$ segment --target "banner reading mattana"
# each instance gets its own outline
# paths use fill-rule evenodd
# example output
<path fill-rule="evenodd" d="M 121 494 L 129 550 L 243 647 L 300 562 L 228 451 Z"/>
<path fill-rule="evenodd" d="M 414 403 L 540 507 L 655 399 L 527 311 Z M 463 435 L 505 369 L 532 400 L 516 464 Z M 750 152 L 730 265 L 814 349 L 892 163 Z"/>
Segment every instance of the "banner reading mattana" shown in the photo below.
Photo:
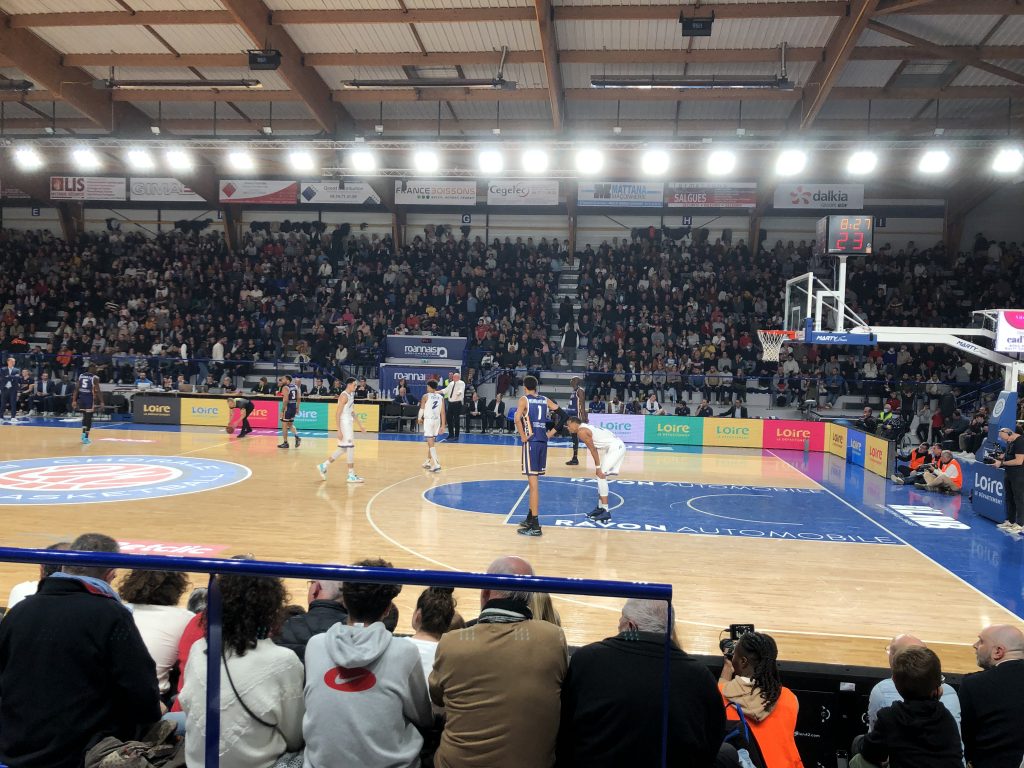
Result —
<path fill-rule="evenodd" d="M 755 208 L 757 203 L 757 183 L 701 182 L 682 182 L 665 184 L 665 203 L 667 207 L 694 208 Z"/>

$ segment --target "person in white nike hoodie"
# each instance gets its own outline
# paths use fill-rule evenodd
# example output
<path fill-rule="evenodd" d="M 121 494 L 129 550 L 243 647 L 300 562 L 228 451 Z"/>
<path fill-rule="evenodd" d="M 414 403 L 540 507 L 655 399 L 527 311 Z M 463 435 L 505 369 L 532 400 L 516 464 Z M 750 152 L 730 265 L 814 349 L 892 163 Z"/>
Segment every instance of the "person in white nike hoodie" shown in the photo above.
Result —
<path fill-rule="evenodd" d="M 432 712 L 418 649 L 407 638 L 394 638 L 381 622 L 402 587 L 344 582 L 341 597 L 349 615 L 347 624 L 336 623 L 325 632 L 310 639 L 305 651 L 306 677 L 304 693 L 306 708 L 303 724 L 303 735 L 305 739 L 304 768 L 335 768 L 342 765 L 357 765 L 363 768 L 419 768 L 423 739 L 419 730 L 432 726 Z M 390 563 L 380 560 L 365 560 L 356 566 L 392 567 Z"/>

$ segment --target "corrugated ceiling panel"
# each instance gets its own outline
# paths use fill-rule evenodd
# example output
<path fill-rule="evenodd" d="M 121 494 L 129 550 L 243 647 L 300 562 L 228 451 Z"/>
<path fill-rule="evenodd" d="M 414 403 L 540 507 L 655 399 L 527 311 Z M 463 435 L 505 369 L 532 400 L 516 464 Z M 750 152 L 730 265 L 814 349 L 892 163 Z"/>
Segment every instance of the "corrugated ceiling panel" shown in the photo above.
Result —
<path fill-rule="evenodd" d="M 647 21 L 636 20 L 618 21 L 556 21 L 559 45 L 564 49 L 599 50 L 605 48 L 615 50 L 683 50 L 692 44 L 692 49 L 732 49 L 773 48 L 783 41 L 795 47 L 820 47 L 825 45 L 836 23 L 834 18 L 792 19 L 724 19 L 716 22 L 714 35 L 707 38 L 684 38 L 680 37 L 678 21 L 669 20 Z"/>
<path fill-rule="evenodd" d="M 264 90 L 272 91 L 289 90 L 291 87 L 277 71 L 251 71 L 246 68 L 228 68 L 206 67 L 199 70 L 206 79 L 255 79 L 261 82 Z"/>
<path fill-rule="evenodd" d="M 0 67 L 0 76 L 10 79 L 27 79 L 26 75 L 19 69 L 15 67 Z"/>
<path fill-rule="evenodd" d="M 957 86 L 1016 85 L 1020 84 L 1013 81 L 973 67 L 967 67 L 957 78 L 952 85 Z M 1024 74 L 1024 61 L 1018 60 L 998 60 L 991 63 L 1009 70 L 1018 74 Z"/>
<path fill-rule="evenodd" d="M 217 0 L 131 0 L 131 7 L 137 11 L 153 11 L 176 10 L 193 11 L 222 10 L 223 8 Z"/>
<path fill-rule="evenodd" d="M 858 41 L 858 46 L 869 46 L 874 47 L 878 46 L 893 47 L 909 47 L 908 45 L 889 36 L 868 29 L 864 31 Z"/>
<path fill-rule="evenodd" d="M 991 45 L 1019 45 L 1024 39 L 1024 16 L 1009 16 L 1004 23 L 988 42 Z"/>
<path fill-rule="evenodd" d="M 738 120 L 739 112 L 739 102 L 691 101 L 689 102 L 681 102 L 679 108 L 679 117 L 681 121 L 690 120 Z"/>
<path fill-rule="evenodd" d="M 284 10 L 400 10 L 401 6 L 398 0 L 264 0 L 271 11 Z"/>
<path fill-rule="evenodd" d="M 927 104 L 927 100 L 903 100 L 876 100 L 871 102 L 871 119 L 880 121 L 892 119 L 908 119 L 913 117 Z M 820 114 L 822 119 L 835 119 L 868 120 L 868 101 L 840 100 L 829 100 L 824 106 Z"/>
<path fill-rule="evenodd" d="M 474 8 L 487 7 L 525 7 L 534 5 L 528 0 L 459 0 L 454 5 L 458 7 L 470 7 Z M 449 0 L 406 0 L 406 6 L 410 9 L 452 9 L 453 3 Z"/>
<path fill-rule="evenodd" d="M 910 14 L 908 15 L 890 15 L 881 21 L 887 25 L 922 38 L 939 45 L 978 45 L 999 20 L 1000 16 L 984 15 L 964 15 L 934 16 Z M 969 7 L 969 3 L 964 3 L 965 10 Z"/>
<path fill-rule="evenodd" d="M 537 24 L 533 22 L 521 21 L 508 21 L 504 22 L 473 22 L 454 24 L 417 24 L 416 29 L 428 51 L 465 51 L 500 50 L 503 45 L 507 46 L 512 50 L 537 50 L 540 46 Z"/>
<path fill-rule="evenodd" d="M 304 118 L 309 119 L 311 115 L 302 102 L 274 102 L 272 116 L 275 121 L 279 119 Z M 252 118 L 266 120 L 270 117 L 270 102 L 248 102 L 237 104 L 243 113 Z M 218 110 L 219 115 L 224 114 Z"/>
<path fill-rule="evenodd" d="M 142 27 L 118 26 L 98 26 L 90 27 L 56 28 L 52 27 L 38 28 L 32 31 L 59 51 L 65 53 L 167 53 L 166 48 Z"/>
<path fill-rule="evenodd" d="M 402 79 L 407 76 L 401 67 L 359 67 L 337 66 L 319 66 L 315 68 L 327 84 L 333 89 L 338 90 L 344 82 L 355 79 Z"/>
<path fill-rule="evenodd" d="M 550 122 L 551 118 L 549 103 L 539 101 L 513 102 L 502 103 L 501 110 L 501 119 L 532 120 Z M 478 102 L 452 102 L 451 106 L 459 119 L 495 121 L 495 103 Z"/>
<path fill-rule="evenodd" d="M 253 47 L 253 42 L 239 25 L 161 25 L 153 27 L 155 31 L 179 53 L 234 53 Z M 162 45 L 161 52 L 166 52 Z"/>
<path fill-rule="evenodd" d="M 697 4 L 692 0 L 674 3 L 666 3 L 662 0 L 555 0 L 553 4 L 557 6 L 604 6 L 608 5 L 625 6 L 659 6 L 668 4 L 677 7 L 691 7 Z M 747 4 L 750 0 L 716 0 L 715 4 Z M 765 4 L 770 4 L 780 2 L 786 2 L 786 0 L 760 0 Z M 820 0 L 793 0 L 797 2 L 817 2 Z M 835 0 L 837 5 L 843 5 L 846 0 Z"/>
<path fill-rule="evenodd" d="M 757 75 L 769 75 L 778 73 L 778 68 L 771 64 L 705 64 L 685 66 L 681 64 L 561 64 L 564 88 L 590 88 L 592 76 L 636 75 L 701 76 L 719 75 L 728 76 Z M 794 65 L 789 65 L 788 77 L 795 82 L 800 83 L 807 79 L 814 65 L 809 62 L 799 62 Z"/>
<path fill-rule="evenodd" d="M 322 25 L 284 25 L 287 30 L 301 50 L 307 53 L 334 52 L 407 52 L 420 50 L 408 25 L 383 25 L 361 24 L 346 25 L 336 24 Z"/>
<path fill-rule="evenodd" d="M 995 116 L 1003 121 L 1002 126 L 1005 130 L 1005 124 L 1007 112 L 1007 101 L 998 99 L 971 99 L 969 100 L 957 100 L 943 101 L 940 105 L 938 123 L 941 127 L 943 118 L 983 118 L 987 116 Z M 994 121 L 998 124 L 999 120 Z"/>
<path fill-rule="evenodd" d="M 744 101 L 742 104 L 742 118 L 744 121 L 748 119 L 781 119 L 786 118 L 792 113 L 794 106 L 793 102 L 775 101 Z"/>
<path fill-rule="evenodd" d="M 879 87 L 884 85 L 900 66 L 900 61 L 848 61 L 837 83 L 841 87 Z"/>
<path fill-rule="evenodd" d="M 84 12 L 91 11 L 124 11 L 123 7 L 113 0 L 0 0 L 0 10 L 10 14 L 39 13 Z"/>
<path fill-rule="evenodd" d="M 516 81 L 518 88 L 547 88 L 546 70 L 542 64 L 507 64 L 504 71 L 505 80 Z M 494 76 L 497 66 L 497 56 L 494 66 L 482 65 L 467 65 L 462 68 L 467 78 L 490 78 Z"/>

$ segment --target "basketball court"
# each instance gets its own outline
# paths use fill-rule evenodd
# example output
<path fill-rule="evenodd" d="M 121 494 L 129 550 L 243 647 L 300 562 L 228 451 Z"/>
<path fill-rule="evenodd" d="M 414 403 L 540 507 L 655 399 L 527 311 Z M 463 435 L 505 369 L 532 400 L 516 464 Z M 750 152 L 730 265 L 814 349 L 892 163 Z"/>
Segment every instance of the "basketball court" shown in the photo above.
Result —
<path fill-rule="evenodd" d="M 672 582 L 681 641 L 692 652 L 716 652 L 719 632 L 730 623 L 751 622 L 777 636 L 784 659 L 879 666 L 890 636 L 911 630 L 937 649 L 953 671 L 969 671 L 974 665 L 971 644 L 978 628 L 991 623 L 1024 623 L 1024 544 L 975 515 L 968 500 L 899 487 L 827 453 L 671 446 L 631 446 L 621 475 L 611 483 L 612 522 L 595 524 L 585 518 L 597 499 L 592 467 L 566 467 L 567 441 L 552 442 L 547 476 L 541 480 L 543 538 L 517 537 L 514 526 L 527 510 L 517 441 L 510 437 L 464 435 L 459 444 L 440 444 L 441 473 L 422 471 L 423 443 L 417 435 L 358 436 L 356 465 L 366 484 L 348 486 L 341 462 L 322 483 L 315 466 L 334 446 L 325 433 L 303 439 L 302 448 L 283 451 L 270 432 L 237 440 L 215 429 L 106 424 L 94 429 L 92 446 L 80 446 L 74 422 L 41 419 L 1 428 L 9 451 L 0 469 L 0 498 L 7 546 L 41 547 L 91 529 L 113 534 L 129 551 L 223 557 L 249 551 L 261 559 L 340 563 L 381 556 L 404 568 L 483 570 L 496 555 L 514 553 L 526 557 L 542 575 Z M 595 598 L 558 598 L 569 642 L 580 645 L 615 633 L 619 601 Z M 34 566 L 0 567 L 0 591 L 34 576 Z M 409 588 L 400 596 L 401 628 L 407 631 L 418 589 Z M 468 593 L 458 595 L 465 615 L 475 615 L 478 597 Z M 293 602 L 305 604 L 305 583 L 289 584 Z"/>

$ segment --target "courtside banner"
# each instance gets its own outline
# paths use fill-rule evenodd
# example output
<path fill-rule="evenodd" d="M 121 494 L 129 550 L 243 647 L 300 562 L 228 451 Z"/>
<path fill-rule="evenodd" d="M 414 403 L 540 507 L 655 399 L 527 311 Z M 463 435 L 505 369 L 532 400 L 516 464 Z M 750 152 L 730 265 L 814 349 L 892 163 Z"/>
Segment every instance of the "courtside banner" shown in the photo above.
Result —
<path fill-rule="evenodd" d="M 395 205 L 424 205 L 475 206 L 477 197 L 477 186 L 475 180 L 436 180 L 432 181 L 410 180 L 395 180 Z"/>
<path fill-rule="evenodd" d="M 50 176 L 50 200 L 126 201 L 127 184 L 125 178 L 119 177 L 54 176 Z"/>
<path fill-rule="evenodd" d="M 409 392 L 418 400 L 426 391 L 426 382 L 432 379 L 439 382 L 448 376 L 451 371 L 450 367 L 441 365 L 426 366 L 406 365 L 384 363 L 379 366 L 379 386 L 382 398 L 391 399 L 396 395 L 400 381 L 405 380 Z M 510 400 L 506 399 L 506 403 L 515 403 L 514 399 Z"/>
<path fill-rule="evenodd" d="M 993 406 L 989 423 L 988 439 L 997 442 L 999 429 L 1006 428 L 1017 431 L 1017 422 L 1018 396 L 1016 391 L 1002 391 Z"/>
<path fill-rule="evenodd" d="M 847 456 L 847 433 L 848 431 L 846 427 L 835 423 L 828 423 L 827 448 L 828 452 L 846 461 Z"/>
<path fill-rule="evenodd" d="M 860 184 L 823 184 L 794 182 L 777 186 L 774 195 L 774 209 L 833 210 L 862 210 L 864 206 L 864 186 Z"/>
<path fill-rule="evenodd" d="M 129 181 L 129 193 L 131 201 L 154 202 L 205 202 L 203 198 L 177 179 L 168 177 L 140 178 L 133 177 Z"/>
<path fill-rule="evenodd" d="M 667 207 L 694 208 L 755 208 L 757 203 L 757 183 L 699 182 L 685 182 L 683 183 L 669 183 L 665 185 L 665 203 Z"/>
<path fill-rule="evenodd" d="M 266 180 L 256 179 L 228 179 L 219 181 L 219 202 L 224 203 L 239 203 L 281 205 L 296 205 L 299 193 L 299 185 L 297 181 Z"/>
<path fill-rule="evenodd" d="M 304 204 L 367 205 L 379 205 L 381 201 L 380 197 L 367 181 L 305 181 L 300 183 L 299 202 Z"/>
<path fill-rule="evenodd" d="M 645 442 L 653 444 L 705 445 L 706 428 L 705 423 L 709 420 L 693 417 L 659 416 L 640 416 L 644 421 Z"/>
<path fill-rule="evenodd" d="M 181 398 L 181 425 L 197 425 L 227 427 L 229 421 L 231 409 L 227 399 L 202 398 Z"/>
<path fill-rule="evenodd" d="M 803 450 L 806 442 L 807 450 L 818 452 L 825 450 L 825 442 L 826 422 L 793 421 L 789 420 L 770 420 L 763 422 L 763 447 L 769 449 L 780 449 Z"/>
<path fill-rule="evenodd" d="M 987 519 L 1000 523 L 1006 520 L 1006 487 L 1005 470 L 979 462 L 963 462 L 962 466 L 965 476 L 964 486 L 972 489 L 972 506 L 975 511 Z"/>
<path fill-rule="evenodd" d="M 169 424 L 178 425 L 180 421 L 180 398 L 173 396 L 159 396 L 139 394 L 132 397 L 132 413 L 133 421 L 140 423 L 155 424 Z"/>
<path fill-rule="evenodd" d="M 388 335 L 386 342 L 386 355 L 387 359 L 400 358 L 409 360 L 430 361 L 450 361 L 455 368 L 461 367 L 462 362 L 467 343 L 467 339 L 463 337 L 439 337 L 400 335 Z"/>
<path fill-rule="evenodd" d="M 354 416 L 362 425 L 367 432 L 378 432 L 380 419 L 380 405 L 373 403 L 356 403 L 354 406 Z M 336 420 L 332 423 L 336 424 Z"/>
<path fill-rule="evenodd" d="M 577 204 L 582 207 L 662 207 L 664 203 L 664 183 L 636 182 L 579 182 Z"/>
<path fill-rule="evenodd" d="M 861 467 L 865 466 L 866 448 L 866 434 L 854 429 L 847 429 L 847 454 L 846 458 L 848 462 Z"/>
<path fill-rule="evenodd" d="M 559 198 L 559 182 L 555 180 L 531 179 L 507 179 L 488 182 L 487 204 L 494 206 L 554 206 L 558 204 Z"/>
<path fill-rule="evenodd" d="M 278 427 L 280 422 L 280 413 L 281 399 L 251 399 L 254 408 L 249 417 L 250 426 L 254 428 L 262 428 L 273 429 Z"/>
<path fill-rule="evenodd" d="M 295 429 L 320 430 L 330 429 L 330 402 L 301 401 L 299 405 L 295 420 Z"/>
<path fill-rule="evenodd" d="M 891 442 L 872 435 L 866 435 L 866 452 L 863 466 L 869 471 L 886 478 L 891 474 L 889 470 Z"/>
<path fill-rule="evenodd" d="M 763 421 L 756 419 L 706 418 L 704 422 L 704 445 L 722 447 L 738 447 L 761 448 L 763 444 Z"/>
<path fill-rule="evenodd" d="M 625 443 L 639 444 L 644 443 L 646 438 L 645 431 L 645 416 L 637 415 L 609 414 L 588 414 L 588 422 L 593 425 L 608 430 Z"/>

